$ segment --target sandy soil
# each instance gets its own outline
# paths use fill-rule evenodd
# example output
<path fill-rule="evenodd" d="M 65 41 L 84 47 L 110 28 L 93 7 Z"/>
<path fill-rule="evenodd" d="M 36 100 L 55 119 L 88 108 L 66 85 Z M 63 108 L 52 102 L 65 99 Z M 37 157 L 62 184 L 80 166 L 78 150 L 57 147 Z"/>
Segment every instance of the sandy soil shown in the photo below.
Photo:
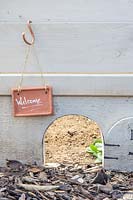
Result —
<path fill-rule="evenodd" d="M 46 133 L 44 143 L 45 141 L 45 152 L 46 150 L 45 161 L 46 163 L 51 162 L 66 163 L 72 163 L 87 164 L 94 163 L 94 159 L 93 158 L 90 154 L 86 153 L 86 147 L 91 143 L 97 138 L 101 138 L 100 130 L 97 124 L 89 119 L 83 116 L 73 115 L 68 115 L 70 116 L 65 116 L 57 119 L 48 129 Z"/>

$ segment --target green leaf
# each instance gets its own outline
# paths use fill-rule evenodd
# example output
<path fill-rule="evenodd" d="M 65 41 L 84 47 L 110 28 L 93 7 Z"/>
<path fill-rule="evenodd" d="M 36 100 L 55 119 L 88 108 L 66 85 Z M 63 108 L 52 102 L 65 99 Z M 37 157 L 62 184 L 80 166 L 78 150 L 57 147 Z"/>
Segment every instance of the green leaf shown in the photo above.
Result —
<path fill-rule="evenodd" d="M 98 152 L 98 151 L 97 147 L 93 144 L 92 144 L 89 146 L 92 151 L 96 153 Z"/>
<path fill-rule="evenodd" d="M 97 154 L 97 158 L 102 159 L 102 153 L 100 152 L 98 153 Z"/>
<path fill-rule="evenodd" d="M 101 163 L 102 161 L 102 153 L 100 151 L 97 155 L 97 157 L 95 161 L 97 163 Z"/>
<path fill-rule="evenodd" d="M 103 150 L 103 146 L 102 143 L 95 143 L 95 147 L 96 146 L 98 151 L 102 151 Z"/>
<path fill-rule="evenodd" d="M 90 146 L 86 148 L 86 150 L 89 154 L 90 153 L 95 157 L 96 157 L 95 163 L 96 162 L 97 163 L 101 163 L 102 161 L 102 156 L 103 148 L 103 144 L 101 139 L 97 139 L 97 141 L 96 139 L 94 143 L 89 145 Z"/>
<path fill-rule="evenodd" d="M 86 150 L 87 152 L 92 153 L 93 153 L 92 149 L 89 147 L 87 147 Z"/>
<path fill-rule="evenodd" d="M 95 145 L 97 143 L 102 143 L 102 139 L 96 139 L 93 144 Z"/>
<path fill-rule="evenodd" d="M 93 156 L 95 156 L 96 158 L 97 154 L 97 153 L 93 151 L 89 146 L 86 150 L 87 152 L 93 154 Z"/>

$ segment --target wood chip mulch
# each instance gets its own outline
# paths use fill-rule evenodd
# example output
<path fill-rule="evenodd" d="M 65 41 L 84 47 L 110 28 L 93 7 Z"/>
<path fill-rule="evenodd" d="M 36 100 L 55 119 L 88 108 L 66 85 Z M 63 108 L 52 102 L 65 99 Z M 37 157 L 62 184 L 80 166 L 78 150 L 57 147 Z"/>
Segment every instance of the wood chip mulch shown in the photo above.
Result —
<path fill-rule="evenodd" d="M 56 164 L 47 165 L 44 167 L 36 165 L 27 165 L 20 162 L 16 160 L 7 160 L 7 167 L 0 167 L 0 200 L 62 200 L 107 200 L 111 199 L 116 200 L 123 200 L 121 199 L 133 200 L 133 173 L 121 172 L 109 171 L 105 171 L 100 165 L 94 166 L 88 166 L 90 165 L 83 166 L 67 164 Z"/>

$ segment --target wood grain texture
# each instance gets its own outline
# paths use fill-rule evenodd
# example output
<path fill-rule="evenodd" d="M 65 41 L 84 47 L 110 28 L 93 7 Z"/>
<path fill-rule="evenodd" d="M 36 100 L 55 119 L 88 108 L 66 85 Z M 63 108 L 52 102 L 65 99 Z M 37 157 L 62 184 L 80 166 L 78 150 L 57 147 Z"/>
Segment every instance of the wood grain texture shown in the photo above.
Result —
<path fill-rule="evenodd" d="M 126 73 L 133 72 L 133 61 L 132 57 L 133 53 L 133 24 L 131 23 L 72 23 L 38 23 L 34 24 L 33 22 L 33 29 L 35 33 L 36 40 L 35 41 L 36 52 L 38 56 L 42 70 L 45 72 L 54 73 L 96 73 Z M 27 47 L 22 39 L 21 33 L 25 30 L 26 26 L 25 24 L 15 23 L 0 23 L 0 72 L 21 72 L 23 68 L 24 61 L 26 54 Z M 39 72 L 39 68 L 36 59 L 35 53 L 32 49 L 27 66 L 26 71 L 33 72 Z M 27 36 L 29 40 L 31 39 L 27 32 L 26 36 Z"/>
<path fill-rule="evenodd" d="M 132 21 L 133 17 L 133 0 L 74 0 L 69 1 L 63 0 L 40 0 L 36 1 L 28 0 L 11 0 L 1 0 L 0 3 L 0 98 L 1 111 L 0 120 L 0 144 L 1 148 L 0 155 L 0 164 L 3 165 L 6 158 L 22 160 L 24 162 L 32 162 L 36 161 L 41 165 L 43 161 L 43 150 L 42 143 L 46 129 L 55 119 L 64 115 L 75 114 L 83 115 L 92 119 L 98 123 L 101 129 L 105 143 L 110 143 L 119 142 L 122 147 L 117 147 L 105 146 L 104 153 L 104 157 L 119 156 L 118 160 L 104 160 L 105 168 L 119 170 L 121 169 L 131 171 L 133 163 L 132 155 L 127 156 L 129 148 L 132 149 L 132 145 L 129 141 L 127 130 L 127 126 L 123 124 L 110 129 L 118 120 L 132 116 L 133 104 L 133 67 L 133 25 Z M 11 95 L 11 88 L 17 87 L 20 78 L 26 52 L 26 46 L 22 40 L 21 34 L 26 28 L 26 23 L 27 19 L 34 20 L 32 24 L 36 39 L 35 44 L 36 51 L 42 68 L 44 73 L 48 72 L 48 74 L 44 74 L 47 83 L 53 87 L 54 97 L 54 115 L 42 117 L 24 117 L 14 118 L 12 112 L 11 97 L 5 95 Z M 37 62 L 36 64 L 35 54 L 32 50 L 24 77 L 23 86 L 40 86 L 42 85 Z M 27 31 L 26 35 L 30 41 L 30 38 Z M 117 97 L 119 96 L 130 96 L 128 97 Z"/>
<path fill-rule="evenodd" d="M 20 1 L 22 0 L 1 0 L 0 5 L 0 20 L 3 21 L 16 21 L 21 22 L 30 19 L 38 21 L 79 21 L 77 22 L 82 21 L 82 22 L 87 21 L 117 21 L 115 22 L 122 21 L 132 21 L 133 17 L 133 1 L 131 0 L 96 0 L 73 0 L 69 1 L 63 0 L 37 0 L 39 1 L 26 0 Z"/>

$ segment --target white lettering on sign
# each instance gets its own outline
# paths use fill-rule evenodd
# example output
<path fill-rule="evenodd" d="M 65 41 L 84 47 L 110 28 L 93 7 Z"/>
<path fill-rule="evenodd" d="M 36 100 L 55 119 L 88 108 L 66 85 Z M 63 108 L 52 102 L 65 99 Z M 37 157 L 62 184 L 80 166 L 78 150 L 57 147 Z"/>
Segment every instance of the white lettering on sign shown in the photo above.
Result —
<path fill-rule="evenodd" d="M 37 99 L 26 99 L 26 97 L 20 97 L 19 99 L 15 99 L 18 106 L 19 105 L 23 105 L 21 106 L 30 105 L 32 104 L 33 105 L 40 105 L 41 103 L 40 99 L 35 98 Z"/>

